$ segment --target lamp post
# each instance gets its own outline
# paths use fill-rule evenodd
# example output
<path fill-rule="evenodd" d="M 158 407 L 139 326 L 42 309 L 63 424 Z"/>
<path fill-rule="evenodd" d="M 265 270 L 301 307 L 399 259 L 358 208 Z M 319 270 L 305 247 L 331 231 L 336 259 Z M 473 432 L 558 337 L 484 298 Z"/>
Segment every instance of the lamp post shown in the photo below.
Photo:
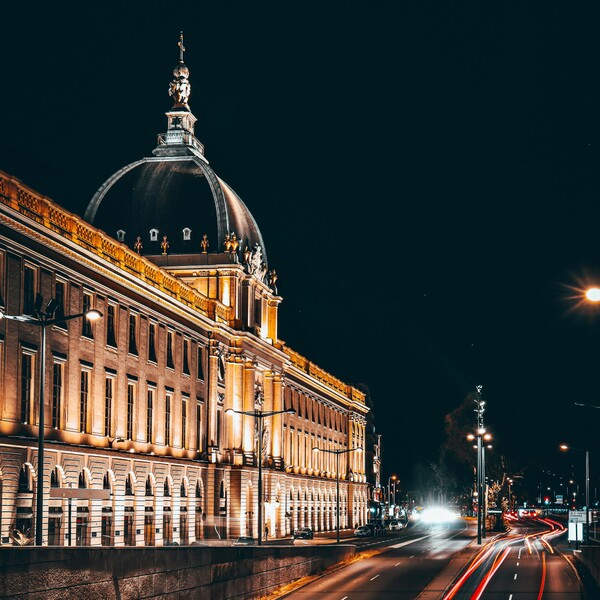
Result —
<path fill-rule="evenodd" d="M 313 447 L 313 452 L 323 452 L 333 454 L 336 456 L 336 516 L 337 514 L 336 523 L 336 538 L 338 545 L 340 542 L 340 501 L 339 478 L 339 455 L 355 451 L 362 452 L 362 447 L 350 448 L 340 450 L 322 449 L 317 447 Z"/>
<path fill-rule="evenodd" d="M 50 299 L 44 308 L 42 309 L 43 297 L 38 293 L 35 300 L 33 315 L 10 315 L 0 312 L 0 318 L 17 321 L 38 326 L 41 332 L 40 349 L 40 368 L 38 434 L 38 466 L 36 496 L 35 546 L 43 546 L 43 540 L 42 532 L 43 524 L 44 481 L 43 477 L 44 469 L 44 441 L 45 429 L 44 414 L 45 402 L 44 395 L 46 378 L 45 374 L 47 327 L 59 323 L 81 317 L 85 317 L 93 321 L 103 316 L 101 312 L 95 309 L 72 315 L 56 315 L 59 305 L 56 299 Z"/>
<path fill-rule="evenodd" d="M 586 542 L 589 542 L 589 450 L 587 449 L 576 448 L 568 445 L 569 444 L 561 444 L 560 449 L 564 451 L 573 450 L 585 452 L 585 491 L 586 513 L 586 535 L 585 533 Z"/>
<path fill-rule="evenodd" d="M 388 478 L 388 506 L 387 517 L 389 518 L 390 514 L 391 504 L 391 481 L 396 481 L 397 477 L 396 475 L 393 475 Z"/>
<path fill-rule="evenodd" d="M 269 417 L 280 414 L 295 414 L 295 410 L 291 409 L 274 411 L 264 411 L 260 409 L 256 409 L 253 411 L 242 411 L 231 408 L 225 410 L 225 414 L 231 415 L 236 414 L 244 415 L 253 417 L 258 425 L 258 532 L 257 541 L 258 545 L 262 545 L 263 526 L 262 528 L 263 519 L 262 477 L 262 455 L 263 449 L 262 445 L 263 439 L 263 419 Z"/>
<path fill-rule="evenodd" d="M 482 533 L 482 529 L 485 530 L 485 524 L 482 525 L 483 512 L 485 508 L 483 495 L 485 487 L 485 452 L 484 441 L 491 440 L 491 435 L 487 433 L 483 423 L 483 417 L 485 401 L 481 400 L 481 395 L 482 385 L 476 386 L 475 402 L 477 406 L 475 410 L 477 417 L 477 426 L 475 434 L 469 434 L 466 438 L 470 441 L 477 439 L 477 444 L 475 447 L 477 450 L 477 467 L 476 471 L 477 475 L 477 543 L 481 545 Z M 485 531 L 483 531 L 483 537 L 485 537 Z M 487 448 L 492 448 L 488 444 Z"/>

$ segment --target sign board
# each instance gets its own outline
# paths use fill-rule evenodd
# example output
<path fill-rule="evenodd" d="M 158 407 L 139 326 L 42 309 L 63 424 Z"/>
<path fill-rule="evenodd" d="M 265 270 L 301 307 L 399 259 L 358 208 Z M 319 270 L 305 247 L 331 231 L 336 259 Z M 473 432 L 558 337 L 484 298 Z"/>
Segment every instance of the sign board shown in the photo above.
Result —
<path fill-rule="evenodd" d="M 578 510 L 572 510 L 570 511 L 569 512 L 569 523 L 585 523 L 586 521 L 586 511 Z"/>
<path fill-rule="evenodd" d="M 563 503 L 563 496 L 561 495 L 556 495 L 555 498 L 555 504 L 559 504 L 562 505 Z"/>
<path fill-rule="evenodd" d="M 575 522 L 568 522 L 568 542 L 574 541 L 578 542 L 583 541 L 583 523 L 578 522 L 574 523 Z"/>
<path fill-rule="evenodd" d="M 88 499 L 101 499 L 105 500 L 110 498 L 110 490 L 106 489 L 99 490 L 99 489 L 62 488 L 61 488 L 50 488 L 50 498 L 73 498 L 90 500 Z"/>

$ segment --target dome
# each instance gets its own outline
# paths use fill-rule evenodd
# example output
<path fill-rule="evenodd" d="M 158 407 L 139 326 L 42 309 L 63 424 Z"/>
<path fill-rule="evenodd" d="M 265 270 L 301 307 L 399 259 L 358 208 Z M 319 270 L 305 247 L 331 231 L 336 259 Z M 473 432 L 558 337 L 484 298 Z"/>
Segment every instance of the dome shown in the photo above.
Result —
<path fill-rule="evenodd" d="M 223 180 L 218 177 L 208 163 L 197 156 L 183 153 L 182 155 L 149 157 L 128 165 L 113 175 L 102 185 L 87 207 L 85 218 L 91 223 L 134 249 L 138 236 L 142 244 L 141 254 L 162 254 L 161 244 L 166 236 L 169 254 L 196 254 L 203 252 L 202 239 L 208 240 L 207 253 L 224 253 L 226 240 L 236 236 L 240 252 L 260 245 L 265 262 L 266 252 L 261 233 L 252 215 L 242 200 Z"/>
<path fill-rule="evenodd" d="M 204 155 L 204 147 L 194 135 L 195 118 L 187 103 L 191 90 L 188 78 L 189 72 L 183 61 L 183 38 L 180 42 L 180 60 L 173 72 L 175 78 L 170 82 L 169 95 L 173 97 L 174 105 L 166 114 L 168 121 L 167 132 L 158 136 L 158 144 L 151 156 L 132 163 L 116 172 L 103 183 L 90 202 L 85 213 L 85 220 L 144 255 L 172 254 L 187 255 L 210 254 L 229 254 L 227 262 L 237 261 L 246 252 L 246 259 L 252 254 L 266 264 L 266 252 L 262 236 L 255 220 L 243 201 L 213 170 Z M 219 258 L 212 257 L 211 263 L 220 262 Z"/>

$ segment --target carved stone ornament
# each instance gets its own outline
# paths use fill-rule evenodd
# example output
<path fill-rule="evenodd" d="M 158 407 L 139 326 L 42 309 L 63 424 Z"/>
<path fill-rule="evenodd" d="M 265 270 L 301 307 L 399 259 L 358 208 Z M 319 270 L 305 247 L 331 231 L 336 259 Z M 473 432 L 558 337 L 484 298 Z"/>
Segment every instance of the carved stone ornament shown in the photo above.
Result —
<path fill-rule="evenodd" d="M 256 383 L 255 396 L 255 407 L 261 408 L 264 404 L 264 394 L 262 384 L 259 382 Z"/>

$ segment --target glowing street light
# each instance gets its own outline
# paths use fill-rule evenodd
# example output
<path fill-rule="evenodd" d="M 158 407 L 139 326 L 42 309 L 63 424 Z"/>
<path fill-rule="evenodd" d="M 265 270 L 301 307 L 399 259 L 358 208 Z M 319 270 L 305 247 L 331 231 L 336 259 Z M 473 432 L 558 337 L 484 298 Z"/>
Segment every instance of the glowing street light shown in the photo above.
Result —
<path fill-rule="evenodd" d="M 258 545 L 262 545 L 262 539 L 263 531 L 262 527 L 263 517 L 262 478 L 262 454 L 263 450 L 262 446 L 263 438 L 263 419 L 269 417 L 280 414 L 295 414 L 295 410 L 291 408 L 290 409 L 274 411 L 262 411 L 260 408 L 253 411 L 242 411 L 231 408 L 224 411 L 227 415 L 239 414 L 254 417 L 258 425 L 258 532 L 257 541 Z"/>
<path fill-rule="evenodd" d="M 596 287 L 591 287 L 586 290 L 585 295 L 587 300 L 591 302 L 600 302 L 600 288 Z"/>
<path fill-rule="evenodd" d="M 37 294 L 35 300 L 33 314 L 11 315 L 0 312 L 0 319 L 12 320 L 37 326 L 41 329 L 40 354 L 40 371 L 38 431 L 38 466 L 36 496 L 35 546 L 43 546 L 43 511 L 44 489 L 44 441 L 45 429 L 44 416 L 45 401 L 44 396 L 46 376 L 45 372 L 46 354 L 46 327 L 85 316 L 88 320 L 94 321 L 102 317 L 102 313 L 94 309 L 72 315 L 56 314 L 60 306 L 56 299 L 50 299 L 44 308 L 42 308 L 43 300 L 42 294 Z"/>
<path fill-rule="evenodd" d="M 394 486 L 397 479 L 397 475 L 393 475 L 388 478 L 388 518 L 389 516 L 390 510 L 392 505 L 391 500 L 391 481 L 394 481 Z"/>
<path fill-rule="evenodd" d="M 323 452 L 333 454 L 336 456 L 336 492 L 337 496 L 336 501 L 336 511 L 337 515 L 336 524 L 336 538 L 338 545 L 340 542 L 340 501 L 339 478 L 339 455 L 355 451 L 362 452 L 362 447 L 350 448 L 338 450 L 313 447 L 313 453 Z"/>

